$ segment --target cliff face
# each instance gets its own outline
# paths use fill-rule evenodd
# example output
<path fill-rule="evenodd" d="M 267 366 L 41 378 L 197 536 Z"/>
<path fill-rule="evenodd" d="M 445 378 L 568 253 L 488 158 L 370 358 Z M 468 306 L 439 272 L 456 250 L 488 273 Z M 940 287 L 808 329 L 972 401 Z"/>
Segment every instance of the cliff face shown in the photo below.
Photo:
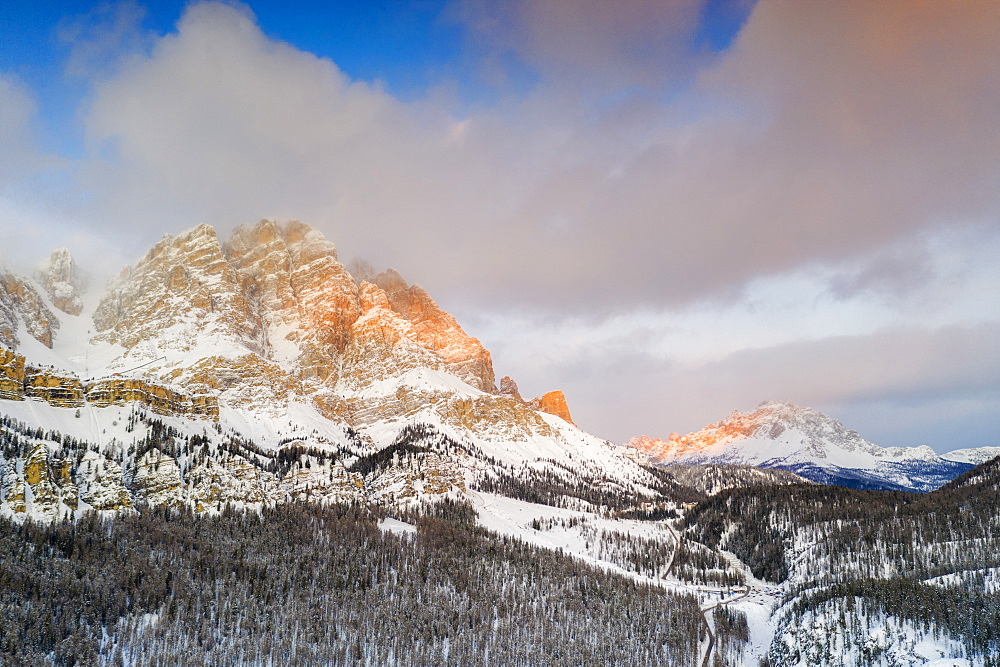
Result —
<path fill-rule="evenodd" d="M 19 328 L 23 325 L 30 335 L 47 347 L 52 348 L 54 335 L 59 326 L 59 320 L 48 308 L 35 288 L 27 281 L 11 273 L 0 270 L 0 344 L 11 350 L 16 350 L 21 341 L 18 337 Z"/>
<path fill-rule="evenodd" d="M 11 400 L 23 400 L 25 371 L 25 360 L 23 356 L 18 355 L 11 351 L 0 347 L 0 399 Z"/>
<path fill-rule="evenodd" d="M 252 304 L 250 280 L 227 262 L 213 228 L 203 225 L 176 236 L 165 236 L 133 267 L 127 267 L 101 301 L 94 314 L 97 341 L 117 344 L 130 351 L 151 340 L 168 350 L 184 353 L 194 352 L 198 347 L 247 349 L 263 355 L 267 346 L 261 336 L 262 328 L 259 314 Z"/>
<path fill-rule="evenodd" d="M 435 352 L 443 359 L 449 372 L 476 388 L 489 393 L 496 393 L 494 373 L 490 354 L 477 339 L 467 335 L 453 316 L 439 308 L 426 291 L 418 285 L 408 285 L 396 271 L 390 269 L 376 277 L 376 283 L 386 294 L 391 308 L 412 324 L 414 340 L 425 348 Z"/>
<path fill-rule="evenodd" d="M 133 403 L 144 405 L 157 414 L 217 420 L 219 415 L 218 399 L 214 396 L 206 394 L 188 395 L 163 386 L 152 384 L 140 379 L 113 377 L 85 383 L 78 377 L 62 373 L 54 369 L 27 366 L 24 357 L 0 348 L 0 399 L 13 400 L 37 399 L 56 407 L 71 408 L 91 405 L 98 407 L 121 406 Z"/>
<path fill-rule="evenodd" d="M 279 362 L 291 362 L 302 380 L 333 384 L 338 380 L 338 358 L 347 347 L 350 328 L 361 312 L 355 281 L 337 259 L 335 247 L 318 232 L 299 222 L 291 222 L 284 226 L 265 220 L 252 227 L 239 227 L 225 247 L 226 259 L 248 280 L 259 311 L 258 317 L 265 330 L 268 347 L 266 356 Z"/>

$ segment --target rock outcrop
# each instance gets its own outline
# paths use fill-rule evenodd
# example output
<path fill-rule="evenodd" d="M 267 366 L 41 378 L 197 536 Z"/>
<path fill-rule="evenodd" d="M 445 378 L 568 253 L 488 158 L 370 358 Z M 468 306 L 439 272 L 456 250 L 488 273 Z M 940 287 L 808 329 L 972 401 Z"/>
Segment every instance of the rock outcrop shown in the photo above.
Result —
<path fill-rule="evenodd" d="M 574 424 L 563 392 L 559 390 L 554 390 L 534 399 L 528 404 L 532 408 L 558 417 L 570 424 Z"/>
<path fill-rule="evenodd" d="M 66 444 L 55 441 L 36 441 L 29 437 L 20 454 L 4 461 L 0 478 L 0 514 L 48 521 L 86 510 L 117 512 L 144 506 L 188 507 L 198 513 L 220 511 L 228 504 L 259 506 L 285 502 L 372 502 L 389 504 L 465 489 L 466 466 L 451 454 L 426 452 L 395 458 L 365 474 L 347 469 L 336 457 L 303 447 L 301 442 L 291 442 L 262 459 L 245 450 L 242 454 L 220 448 L 202 448 L 169 454 L 158 446 L 145 445 L 119 463 L 106 453 L 90 450 L 88 443 L 70 443 L 69 448 L 79 448 L 76 455 L 67 456 Z M 275 461 L 284 461 L 275 468 Z"/>
<path fill-rule="evenodd" d="M 408 372 L 423 369 L 445 372 L 447 366 L 442 358 L 417 342 L 418 335 L 411 322 L 403 318 L 391 308 L 387 295 L 380 287 L 363 281 L 359 289 L 359 304 L 364 314 L 354 322 L 349 333 L 349 342 L 343 358 L 343 377 L 338 389 L 349 392 L 359 392 L 378 383 L 400 377 Z"/>
<path fill-rule="evenodd" d="M 77 467 L 76 482 L 80 491 L 80 499 L 94 509 L 101 511 L 118 511 L 132 508 L 133 504 L 131 496 L 123 481 L 122 468 L 112 459 L 108 459 L 102 453 L 87 451 Z"/>
<path fill-rule="evenodd" d="M 56 308 L 70 315 L 80 315 L 83 305 L 81 294 L 86 287 L 87 281 L 76 264 L 67 248 L 61 248 L 54 251 L 49 258 L 40 265 L 36 272 L 36 277 Z"/>
<path fill-rule="evenodd" d="M 266 343 L 261 336 L 263 329 L 257 309 L 253 307 L 250 279 L 226 261 L 214 229 L 205 224 L 176 236 L 166 235 L 133 267 L 126 267 L 98 305 L 93 318 L 97 333 L 95 340 L 118 344 L 130 351 L 148 341 L 155 340 L 160 351 L 191 353 L 200 347 L 204 349 L 248 349 L 260 354 L 265 354 Z"/>
<path fill-rule="evenodd" d="M 51 369 L 27 366 L 25 370 L 23 396 L 30 398 L 37 398 L 59 407 L 79 407 L 83 405 L 85 400 L 84 385 L 78 377 L 60 374 Z"/>
<path fill-rule="evenodd" d="M 25 358 L 9 350 L 0 347 L 0 399 L 11 400 L 23 400 L 24 396 L 25 364 Z"/>
<path fill-rule="evenodd" d="M 84 398 L 87 403 L 100 407 L 138 403 L 146 406 L 157 414 L 190 417 L 202 417 L 217 421 L 219 414 L 218 400 L 215 396 L 207 394 L 188 395 L 163 386 L 152 384 L 140 379 L 118 377 L 98 380 L 84 386 Z"/>
<path fill-rule="evenodd" d="M 509 397 L 521 403 L 525 403 L 514 380 L 508 376 L 505 376 L 500 380 L 499 395 Z"/>
<path fill-rule="evenodd" d="M 254 226 L 238 228 L 224 248 L 229 262 L 247 278 L 259 303 L 260 319 L 267 330 L 268 356 L 274 360 L 292 362 L 302 379 L 333 383 L 337 380 L 337 360 L 347 347 L 350 328 L 361 313 L 355 281 L 338 261 L 335 246 L 320 233 L 297 220 L 282 226 L 266 219 Z"/>
<path fill-rule="evenodd" d="M 0 399 L 12 400 L 37 399 L 58 407 L 81 407 L 88 404 L 98 407 L 136 403 L 143 404 L 157 414 L 196 418 L 206 418 L 217 421 L 219 413 L 218 398 L 209 394 L 187 394 L 140 379 L 119 377 L 105 378 L 84 384 L 79 377 L 50 368 L 25 365 L 25 357 L 0 348 Z"/>
<path fill-rule="evenodd" d="M 185 502 L 183 483 L 180 469 L 176 460 L 153 447 L 143 454 L 125 476 L 125 484 L 132 489 L 139 503 L 158 506 L 181 507 Z"/>

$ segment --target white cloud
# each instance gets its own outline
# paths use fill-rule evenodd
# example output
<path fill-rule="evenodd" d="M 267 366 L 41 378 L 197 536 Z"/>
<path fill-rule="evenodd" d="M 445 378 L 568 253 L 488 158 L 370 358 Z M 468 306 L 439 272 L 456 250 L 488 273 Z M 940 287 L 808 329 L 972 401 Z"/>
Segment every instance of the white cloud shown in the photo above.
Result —
<path fill-rule="evenodd" d="M 0 157 L 0 192 L 22 178 L 24 174 L 38 168 L 41 160 L 34 138 L 33 122 L 35 114 L 35 103 L 29 91 L 14 77 L 0 72 Z"/>

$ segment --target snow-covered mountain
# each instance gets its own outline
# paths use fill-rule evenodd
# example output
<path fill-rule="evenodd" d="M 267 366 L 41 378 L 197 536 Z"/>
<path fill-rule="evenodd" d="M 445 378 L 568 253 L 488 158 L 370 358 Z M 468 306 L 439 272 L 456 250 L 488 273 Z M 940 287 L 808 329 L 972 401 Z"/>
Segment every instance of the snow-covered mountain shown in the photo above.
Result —
<path fill-rule="evenodd" d="M 266 220 L 237 230 L 224 242 L 208 224 L 165 237 L 103 289 L 89 290 L 67 249 L 58 250 L 29 278 L 4 270 L 0 279 L 0 414 L 9 417 L 0 434 L 8 443 L 0 502 L 0 513 L 52 515 L 80 508 L 117 509 L 141 502 L 185 504 L 204 509 L 220 502 L 263 502 L 298 496 L 298 488 L 314 499 L 333 500 L 351 497 L 379 500 L 464 490 L 467 482 L 547 476 L 579 489 L 590 484 L 604 492 L 648 493 L 661 480 L 614 445 L 575 428 L 562 392 L 554 391 L 527 402 L 509 377 L 497 389 L 490 353 L 420 287 L 406 282 L 395 270 L 356 278 L 339 262 L 334 244 L 300 221 L 281 224 Z"/>
<path fill-rule="evenodd" d="M 977 450 L 965 450 L 941 457 L 927 446 L 882 448 L 866 440 L 834 419 L 814 410 L 783 402 L 765 402 L 749 413 L 735 412 L 722 421 L 687 435 L 672 434 L 666 441 L 646 436 L 634 437 L 627 445 L 645 454 L 651 462 L 661 465 L 682 464 L 690 465 L 701 464 L 747 465 L 790 470 L 810 480 L 854 488 L 926 491 L 939 487 L 972 467 L 974 458 L 988 454 Z"/>
<path fill-rule="evenodd" d="M 947 460 L 978 465 L 997 457 L 1000 456 L 1000 447 L 981 447 L 977 448 L 973 448 L 953 450 L 941 455 L 942 458 Z"/>

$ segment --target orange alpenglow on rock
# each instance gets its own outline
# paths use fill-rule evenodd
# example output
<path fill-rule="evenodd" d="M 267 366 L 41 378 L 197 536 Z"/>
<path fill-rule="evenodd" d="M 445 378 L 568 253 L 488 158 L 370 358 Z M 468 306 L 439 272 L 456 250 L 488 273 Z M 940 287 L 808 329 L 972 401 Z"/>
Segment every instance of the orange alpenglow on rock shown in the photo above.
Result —
<path fill-rule="evenodd" d="M 494 373 L 490 354 L 477 339 L 466 334 L 453 316 L 440 308 L 424 289 L 418 285 L 410 285 L 392 268 L 376 276 L 374 283 L 385 292 L 392 309 L 412 324 L 415 342 L 436 353 L 445 361 L 450 372 L 476 388 L 489 393 L 496 393 Z"/>
<path fill-rule="evenodd" d="M 563 392 L 558 390 L 548 392 L 542 396 L 534 399 L 529 403 L 529 407 L 539 411 L 554 415 L 575 426 L 570 414 Z"/>

